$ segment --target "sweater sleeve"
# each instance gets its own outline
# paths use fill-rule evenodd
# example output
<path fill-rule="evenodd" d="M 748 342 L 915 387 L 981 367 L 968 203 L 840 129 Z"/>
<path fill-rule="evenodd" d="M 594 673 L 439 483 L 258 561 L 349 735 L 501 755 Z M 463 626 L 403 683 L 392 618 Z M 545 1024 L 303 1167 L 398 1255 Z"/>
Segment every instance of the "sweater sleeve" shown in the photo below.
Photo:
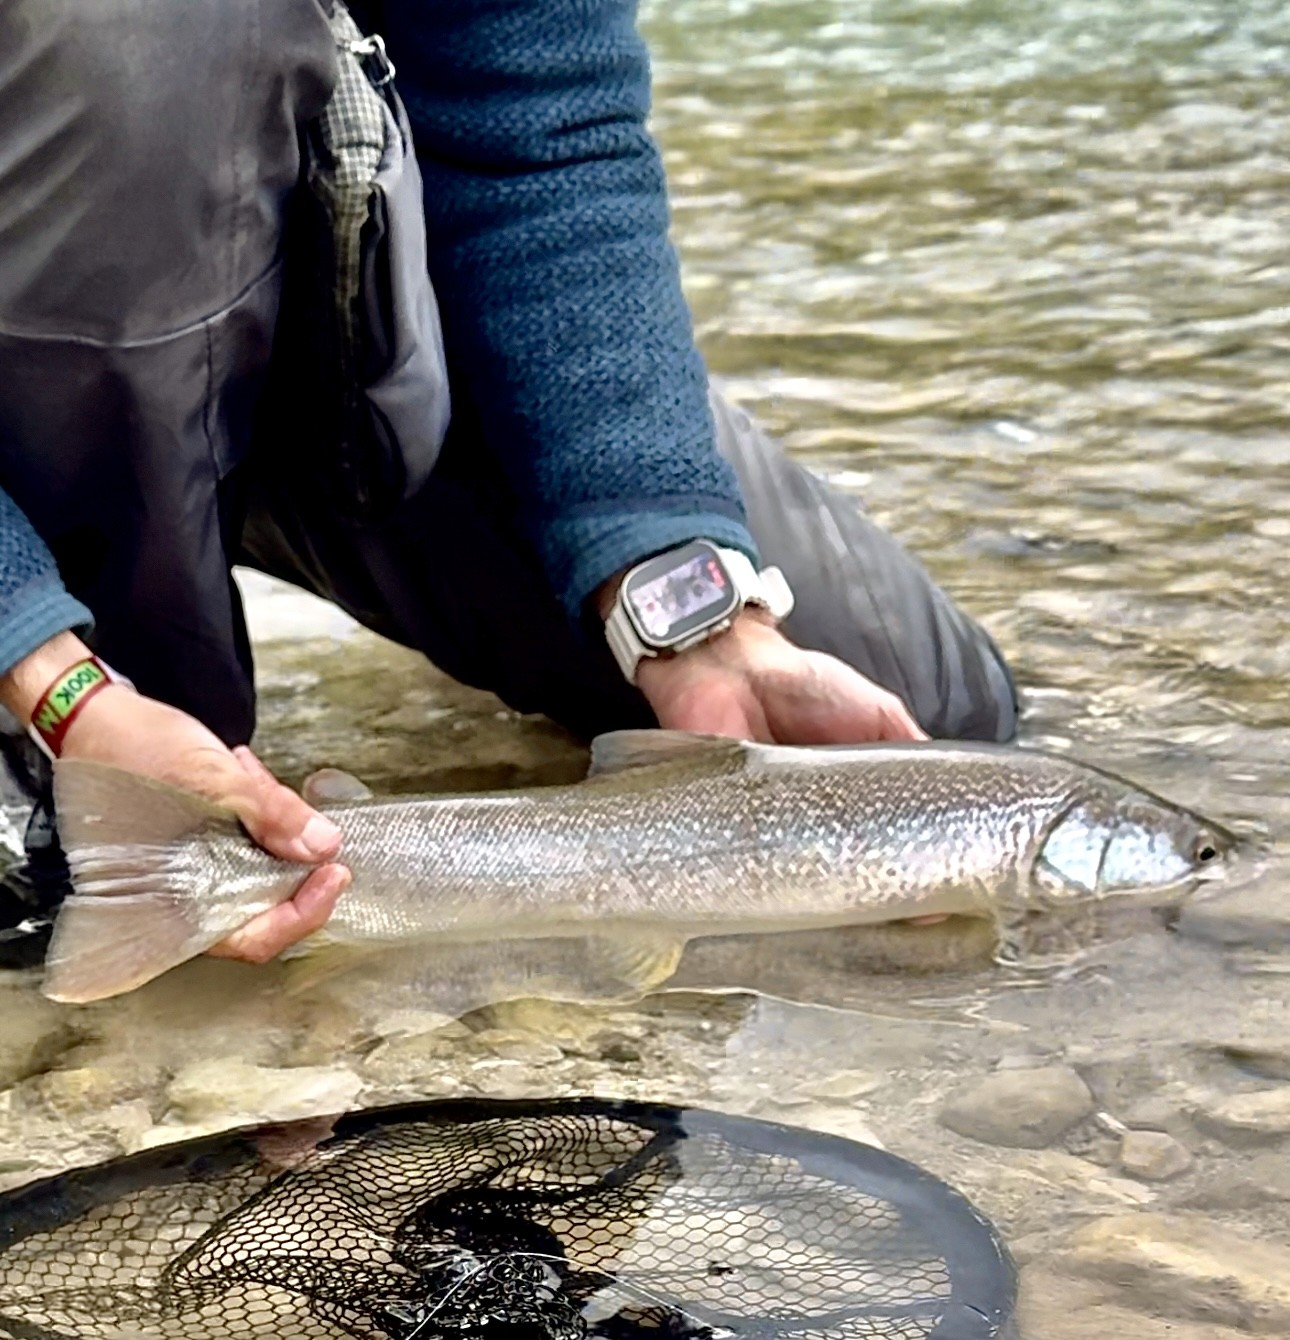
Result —
<path fill-rule="evenodd" d="M 650 92 L 648 57 L 635 25 L 635 0 L 386 0 L 379 13 L 415 134 L 425 185 L 430 265 L 444 324 L 456 398 L 466 397 L 519 503 L 521 516 L 550 583 L 574 618 L 595 587 L 631 561 L 702 535 L 756 556 L 733 473 L 716 451 L 703 368 L 668 235 L 669 214 L 661 156 L 646 129 Z"/>
<path fill-rule="evenodd" d="M 92 622 L 90 611 L 65 590 L 53 557 L 28 520 L 6 492 L 0 491 L 0 674 L 6 673 L 18 662 L 56 634 L 71 629 L 87 630 Z"/>

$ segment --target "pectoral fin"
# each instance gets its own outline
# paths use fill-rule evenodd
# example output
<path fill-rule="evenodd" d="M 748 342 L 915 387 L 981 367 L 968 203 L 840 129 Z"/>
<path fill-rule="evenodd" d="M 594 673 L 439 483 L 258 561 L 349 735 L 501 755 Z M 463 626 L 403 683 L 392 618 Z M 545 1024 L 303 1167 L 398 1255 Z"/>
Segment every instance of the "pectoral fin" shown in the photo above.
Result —
<path fill-rule="evenodd" d="M 588 939 L 591 963 L 603 980 L 620 983 L 629 991 L 643 995 L 659 987 L 674 975 L 680 963 L 685 947 L 685 940 L 669 934 L 632 930 L 613 936 L 593 936 Z"/>

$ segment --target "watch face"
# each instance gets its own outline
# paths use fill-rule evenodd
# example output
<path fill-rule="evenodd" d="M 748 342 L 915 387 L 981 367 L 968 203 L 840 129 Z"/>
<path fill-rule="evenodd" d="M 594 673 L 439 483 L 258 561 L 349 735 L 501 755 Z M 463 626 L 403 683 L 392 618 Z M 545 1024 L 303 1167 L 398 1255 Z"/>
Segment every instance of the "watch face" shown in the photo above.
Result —
<path fill-rule="evenodd" d="M 719 623 L 733 614 L 739 600 L 734 585 L 712 544 L 697 541 L 648 561 L 629 574 L 623 588 L 624 603 L 643 640 L 655 647 L 668 647 L 699 631 Z"/>

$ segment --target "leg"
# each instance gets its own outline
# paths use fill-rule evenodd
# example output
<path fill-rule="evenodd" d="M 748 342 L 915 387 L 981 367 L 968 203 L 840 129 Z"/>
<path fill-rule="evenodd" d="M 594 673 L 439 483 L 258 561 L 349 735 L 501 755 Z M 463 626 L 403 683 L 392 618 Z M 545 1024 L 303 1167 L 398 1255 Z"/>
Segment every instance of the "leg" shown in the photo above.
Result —
<path fill-rule="evenodd" d="M 299 174 L 298 123 L 323 105 L 334 77 L 334 47 L 319 0 L 95 0 L 0 0 L 0 401 L 0 481 L 52 548 L 67 586 L 95 612 L 94 648 L 147 692 L 197 715 L 231 745 L 250 738 L 254 703 L 249 650 L 229 575 L 228 538 L 241 530 L 227 478 L 249 442 L 252 411 L 266 367 L 276 316 L 282 207 Z M 48 914 L 66 875 L 51 817 L 48 767 L 12 732 L 0 741 L 6 761 L 38 804 L 27 834 L 28 866 L 7 875 L 0 891 L 0 963 L 30 953 L 31 942 L 4 935 L 3 926 Z"/>
<path fill-rule="evenodd" d="M 465 683 L 492 690 L 517 710 L 545 713 L 584 738 L 608 729 L 654 723 L 644 699 L 623 681 L 601 640 L 585 641 L 566 623 L 519 531 L 504 482 L 492 474 L 464 409 L 458 410 L 440 466 L 425 490 L 379 529 L 343 528 L 301 500 L 297 488 L 261 483 L 244 539 L 246 561 L 338 603 L 366 625 L 429 656 L 442 669 Z M 1015 729 L 1013 686 L 1005 664 L 988 635 L 959 610 L 902 549 L 849 501 L 785 455 L 743 414 L 714 396 L 719 445 L 738 471 L 754 533 L 767 561 L 781 564 L 797 594 L 798 606 L 786 630 L 800 644 L 833 653 L 903 697 L 928 732 L 943 738 L 1008 739 Z"/>

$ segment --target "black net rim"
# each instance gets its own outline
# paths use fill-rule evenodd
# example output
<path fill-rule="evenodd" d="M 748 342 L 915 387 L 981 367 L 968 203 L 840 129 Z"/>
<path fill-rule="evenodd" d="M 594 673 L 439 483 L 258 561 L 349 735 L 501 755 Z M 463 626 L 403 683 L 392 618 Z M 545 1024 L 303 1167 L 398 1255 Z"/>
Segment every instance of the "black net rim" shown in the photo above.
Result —
<path fill-rule="evenodd" d="M 405 1123 L 460 1124 L 501 1119 L 561 1116 L 593 1116 L 622 1120 L 673 1139 L 712 1134 L 758 1154 L 790 1156 L 807 1172 L 888 1202 L 944 1256 L 952 1288 L 945 1313 L 927 1340 L 993 1340 L 1012 1321 L 1017 1289 L 1017 1268 L 999 1231 L 962 1193 L 916 1164 L 876 1147 L 802 1127 L 703 1109 L 633 1101 L 584 1097 L 529 1100 L 449 1099 L 412 1102 L 290 1122 L 265 1123 L 162 1146 L 97 1165 L 69 1170 L 0 1194 L 0 1254 L 35 1233 L 52 1231 L 111 1201 L 146 1188 L 218 1179 L 259 1157 L 261 1136 L 304 1126 L 328 1125 L 331 1132 L 315 1143 L 318 1150 L 387 1126 Z"/>

